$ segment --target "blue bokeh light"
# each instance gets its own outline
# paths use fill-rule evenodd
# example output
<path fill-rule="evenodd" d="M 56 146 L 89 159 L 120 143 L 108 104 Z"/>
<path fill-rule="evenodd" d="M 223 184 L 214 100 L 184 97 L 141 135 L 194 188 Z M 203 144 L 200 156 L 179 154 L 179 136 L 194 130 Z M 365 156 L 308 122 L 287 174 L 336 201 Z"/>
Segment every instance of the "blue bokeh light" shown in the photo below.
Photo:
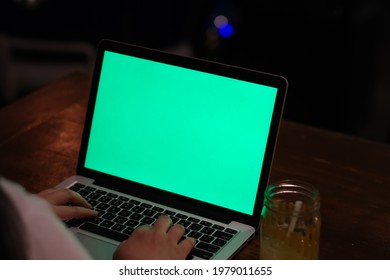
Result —
<path fill-rule="evenodd" d="M 218 28 L 218 32 L 222 37 L 227 38 L 233 35 L 233 27 L 232 25 L 228 23 L 223 23 L 225 24 L 221 24 Z"/>

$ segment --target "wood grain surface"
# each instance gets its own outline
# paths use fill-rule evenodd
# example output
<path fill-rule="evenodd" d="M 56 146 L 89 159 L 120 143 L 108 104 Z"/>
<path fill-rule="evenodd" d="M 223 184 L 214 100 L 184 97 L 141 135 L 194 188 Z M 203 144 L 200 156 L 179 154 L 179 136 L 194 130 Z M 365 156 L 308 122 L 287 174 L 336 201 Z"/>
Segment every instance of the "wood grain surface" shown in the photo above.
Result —
<path fill-rule="evenodd" d="M 321 209 L 322 221 L 320 251 L 320 259 L 390 259 L 390 145 L 373 142 L 317 128 L 283 120 L 280 130 L 270 181 L 292 178 L 308 181 L 319 188 L 321 196 Z M 71 175 L 75 173 L 76 165 L 90 86 L 90 77 L 82 73 L 74 73 L 13 103 L 0 111 L 0 174 L 23 185 L 31 192 L 35 192 L 52 187 Z M 257 233 L 255 237 L 236 257 L 238 259 L 257 259 L 259 252 L 259 237 Z"/>

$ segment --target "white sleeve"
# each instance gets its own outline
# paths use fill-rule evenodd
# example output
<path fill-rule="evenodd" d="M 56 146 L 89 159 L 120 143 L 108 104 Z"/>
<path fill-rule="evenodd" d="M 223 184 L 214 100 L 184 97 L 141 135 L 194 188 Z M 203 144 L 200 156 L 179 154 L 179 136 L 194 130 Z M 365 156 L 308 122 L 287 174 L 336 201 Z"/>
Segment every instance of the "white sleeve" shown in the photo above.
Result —
<path fill-rule="evenodd" d="M 0 185 L 15 205 L 19 212 L 22 220 L 28 253 L 28 259 L 44 260 L 48 260 L 52 259 L 56 260 L 77 259 L 91 259 L 89 254 L 76 238 L 66 227 L 63 223 L 55 214 L 52 210 L 48 202 L 36 195 L 27 193 L 20 185 L 0 177 Z"/>

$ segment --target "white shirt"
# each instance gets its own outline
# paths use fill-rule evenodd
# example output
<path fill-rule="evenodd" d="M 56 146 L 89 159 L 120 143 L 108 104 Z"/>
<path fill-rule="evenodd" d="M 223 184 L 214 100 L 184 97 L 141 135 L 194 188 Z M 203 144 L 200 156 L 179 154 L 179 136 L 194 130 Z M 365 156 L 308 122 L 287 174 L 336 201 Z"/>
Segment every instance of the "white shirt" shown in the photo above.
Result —
<path fill-rule="evenodd" d="M 26 190 L 19 185 L 4 178 L 0 177 L 0 186 L 10 198 L 19 212 L 23 225 L 25 231 L 24 236 L 26 240 L 28 259 L 43 260 L 48 260 L 52 259 L 56 260 L 77 259 L 91 259 L 89 254 L 76 238 L 59 219 L 52 210 L 48 202 L 36 195 L 27 193 Z"/>

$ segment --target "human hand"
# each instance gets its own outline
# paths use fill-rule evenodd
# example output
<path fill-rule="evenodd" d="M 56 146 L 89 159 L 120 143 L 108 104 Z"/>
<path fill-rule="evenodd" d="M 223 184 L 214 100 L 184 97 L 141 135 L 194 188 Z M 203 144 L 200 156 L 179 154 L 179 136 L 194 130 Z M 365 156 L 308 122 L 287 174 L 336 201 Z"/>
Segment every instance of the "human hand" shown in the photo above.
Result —
<path fill-rule="evenodd" d="M 164 215 L 159 217 L 153 226 L 143 225 L 139 227 L 130 235 L 128 239 L 122 242 L 118 247 L 113 256 L 114 259 L 131 259 L 146 260 L 150 259 L 161 260 L 166 260 L 185 259 L 195 245 L 196 242 L 194 238 L 187 238 L 181 241 L 179 240 L 183 237 L 185 230 L 183 226 L 178 224 L 172 226 L 172 220 L 167 216 Z"/>
<path fill-rule="evenodd" d="M 97 216 L 98 212 L 91 209 L 93 207 L 79 194 L 71 190 L 67 189 L 49 189 L 38 193 L 38 197 L 39 196 L 47 201 L 51 204 L 53 210 L 60 219 L 64 220 L 68 220 L 78 218 L 89 218 Z"/>

